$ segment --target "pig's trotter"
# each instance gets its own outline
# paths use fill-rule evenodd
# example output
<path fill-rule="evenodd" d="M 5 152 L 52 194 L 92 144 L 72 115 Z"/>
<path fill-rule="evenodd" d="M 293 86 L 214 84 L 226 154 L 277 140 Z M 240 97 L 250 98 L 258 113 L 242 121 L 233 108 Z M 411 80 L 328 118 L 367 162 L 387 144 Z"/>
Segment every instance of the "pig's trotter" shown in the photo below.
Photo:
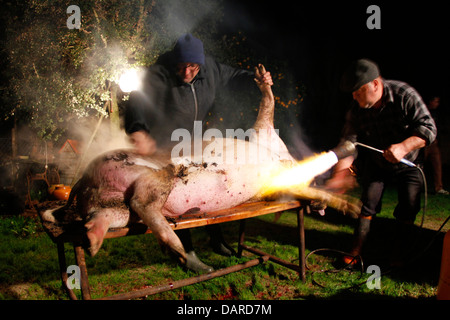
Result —
<path fill-rule="evenodd" d="M 129 219 L 129 214 L 128 209 L 125 213 L 121 210 L 114 207 L 112 208 L 99 208 L 92 208 L 92 210 L 89 214 L 90 218 L 85 224 L 86 230 L 87 228 L 86 236 L 89 243 L 88 250 L 89 254 L 93 256 L 97 254 L 103 242 L 103 240 L 109 228 L 120 227 L 127 226 Z"/>
<path fill-rule="evenodd" d="M 136 202 L 136 200 L 132 200 L 131 205 L 133 209 L 140 217 L 143 221 L 152 231 L 152 232 L 157 239 L 164 252 L 165 251 L 168 251 L 170 254 L 175 256 L 182 264 L 186 264 L 186 254 L 183 246 L 180 240 L 171 227 L 163 215 L 160 208 L 155 208 L 150 205 L 144 206 L 141 204 Z"/>
<path fill-rule="evenodd" d="M 134 192 L 130 202 L 131 209 L 136 212 L 143 221 L 152 231 L 161 246 L 172 254 L 184 265 L 186 264 L 186 253 L 180 240 L 171 227 L 162 213 L 162 208 L 172 188 L 172 173 L 169 168 L 162 171 L 155 171 L 143 176 L 136 180 L 134 187 Z"/>
<path fill-rule="evenodd" d="M 152 211 L 147 213 L 146 218 L 143 218 L 144 223 L 150 228 L 157 239 L 160 245 L 164 251 L 168 251 L 175 259 L 179 260 L 180 263 L 184 265 L 186 264 L 186 253 L 182 244 L 180 240 L 173 230 L 167 222 L 167 221 L 160 211 Z"/>
<path fill-rule="evenodd" d="M 85 226 L 88 230 L 86 234 L 89 244 L 88 251 L 91 256 L 95 256 L 98 252 L 103 242 L 104 237 L 108 230 L 109 226 L 109 221 L 104 217 L 100 216 L 93 219 L 86 223 Z"/>

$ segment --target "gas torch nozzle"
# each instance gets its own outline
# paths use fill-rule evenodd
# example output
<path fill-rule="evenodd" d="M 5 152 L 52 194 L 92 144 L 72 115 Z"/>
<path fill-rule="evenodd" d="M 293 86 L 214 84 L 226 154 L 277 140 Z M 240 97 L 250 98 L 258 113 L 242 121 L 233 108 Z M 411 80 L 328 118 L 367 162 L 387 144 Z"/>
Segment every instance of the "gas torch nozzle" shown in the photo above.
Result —
<path fill-rule="evenodd" d="M 344 142 L 340 144 L 333 149 L 331 151 L 335 153 L 335 154 L 339 161 L 340 160 L 347 157 L 352 155 L 355 154 L 356 150 L 355 144 L 350 141 L 344 141 Z"/>

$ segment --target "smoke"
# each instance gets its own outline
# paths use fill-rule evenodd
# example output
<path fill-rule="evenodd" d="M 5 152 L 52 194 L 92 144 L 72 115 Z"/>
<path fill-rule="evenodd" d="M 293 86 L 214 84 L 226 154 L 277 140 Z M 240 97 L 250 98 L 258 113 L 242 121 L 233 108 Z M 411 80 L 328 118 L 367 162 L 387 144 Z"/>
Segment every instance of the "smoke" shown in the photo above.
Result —
<path fill-rule="evenodd" d="M 220 2 L 215 0 L 196 0 L 187 2 L 182 0 L 166 0 L 162 1 L 158 1 L 154 9 L 155 17 L 159 21 L 155 24 L 165 26 L 166 32 L 169 37 L 173 36 L 177 37 L 182 34 L 187 32 L 191 32 L 195 29 L 203 27 L 205 28 L 210 28 L 213 24 L 205 22 L 212 16 L 214 16 L 213 13 L 220 8 Z"/>
<path fill-rule="evenodd" d="M 99 155 L 108 151 L 116 149 L 122 149 L 131 148 L 132 144 L 124 131 L 119 127 L 114 126 L 106 119 L 101 123 L 97 132 L 93 132 L 90 136 L 85 135 L 83 141 L 85 141 L 85 145 L 82 151 L 86 154 L 85 157 L 86 162 L 88 162 Z M 90 146 L 88 143 L 92 139 Z M 91 136 L 95 133 L 93 137 Z"/>
<path fill-rule="evenodd" d="M 93 159 L 106 152 L 111 150 L 122 149 L 129 149 L 133 147 L 125 132 L 118 126 L 113 125 L 109 119 L 103 117 L 98 119 L 95 124 L 88 120 L 78 125 L 70 131 L 70 136 L 75 136 L 80 143 L 80 147 L 79 149 L 81 156 L 77 164 L 77 169 L 73 180 L 75 181 L 79 178 L 86 167 Z"/>

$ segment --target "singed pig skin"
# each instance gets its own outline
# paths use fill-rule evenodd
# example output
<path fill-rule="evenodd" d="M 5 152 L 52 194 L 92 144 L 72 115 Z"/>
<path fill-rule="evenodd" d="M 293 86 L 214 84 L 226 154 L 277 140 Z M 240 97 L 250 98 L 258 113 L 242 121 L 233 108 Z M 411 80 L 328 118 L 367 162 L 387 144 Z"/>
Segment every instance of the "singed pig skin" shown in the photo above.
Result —
<path fill-rule="evenodd" d="M 200 163 L 176 167 L 176 178 L 173 187 L 163 208 L 164 216 L 178 216 L 186 212 L 198 211 L 203 212 L 209 212 L 232 207 L 242 203 L 256 196 L 260 190 L 262 178 L 269 172 L 270 168 L 276 164 L 280 157 L 263 152 L 259 157 L 249 151 L 251 146 L 256 146 L 252 143 L 242 140 L 224 139 L 224 147 L 221 161 L 204 155 Z M 235 153 L 230 155 L 230 150 L 235 151 L 235 146 L 242 147 L 244 154 Z M 266 149 L 262 146 L 257 146 L 261 149 Z M 239 157 L 246 157 L 244 161 Z"/>
<path fill-rule="evenodd" d="M 204 157 L 202 163 L 179 164 L 173 165 L 168 157 L 163 161 L 157 157 L 142 157 L 129 150 L 119 150 L 109 152 L 95 159 L 86 170 L 78 186 L 74 188 L 74 195 L 77 194 L 78 211 L 83 217 L 88 218 L 100 208 L 113 208 L 116 216 L 111 222 L 114 227 L 124 227 L 128 222 L 125 217 L 130 213 L 130 201 L 133 197 L 143 199 L 144 195 L 137 195 L 137 185 L 145 182 L 147 188 L 146 203 L 155 201 L 154 197 L 166 199 L 161 208 L 163 215 L 174 217 L 190 212 L 196 211 L 207 212 L 233 207 L 250 199 L 258 194 L 261 179 L 274 162 L 273 157 L 262 159 L 246 159 L 248 163 L 238 164 L 236 154 L 233 161 L 222 159 L 222 163 L 215 158 Z M 252 143 L 232 139 L 232 144 L 242 144 L 246 146 Z M 158 191 L 149 192 L 157 187 Z M 258 165 L 254 164 L 259 161 Z"/>

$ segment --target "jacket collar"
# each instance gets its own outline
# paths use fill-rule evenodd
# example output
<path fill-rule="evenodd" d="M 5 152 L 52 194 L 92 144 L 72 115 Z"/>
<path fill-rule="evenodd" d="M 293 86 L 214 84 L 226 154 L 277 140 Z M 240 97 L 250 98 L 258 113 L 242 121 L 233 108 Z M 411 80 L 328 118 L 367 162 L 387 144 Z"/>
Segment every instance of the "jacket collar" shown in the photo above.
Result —
<path fill-rule="evenodd" d="M 383 81 L 383 85 L 384 89 L 383 96 L 383 105 L 385 105 L 389 103 L 393 103 L 394 101 L 394 97 L 393 92 L 387 81 L 384 78 Z"/>

